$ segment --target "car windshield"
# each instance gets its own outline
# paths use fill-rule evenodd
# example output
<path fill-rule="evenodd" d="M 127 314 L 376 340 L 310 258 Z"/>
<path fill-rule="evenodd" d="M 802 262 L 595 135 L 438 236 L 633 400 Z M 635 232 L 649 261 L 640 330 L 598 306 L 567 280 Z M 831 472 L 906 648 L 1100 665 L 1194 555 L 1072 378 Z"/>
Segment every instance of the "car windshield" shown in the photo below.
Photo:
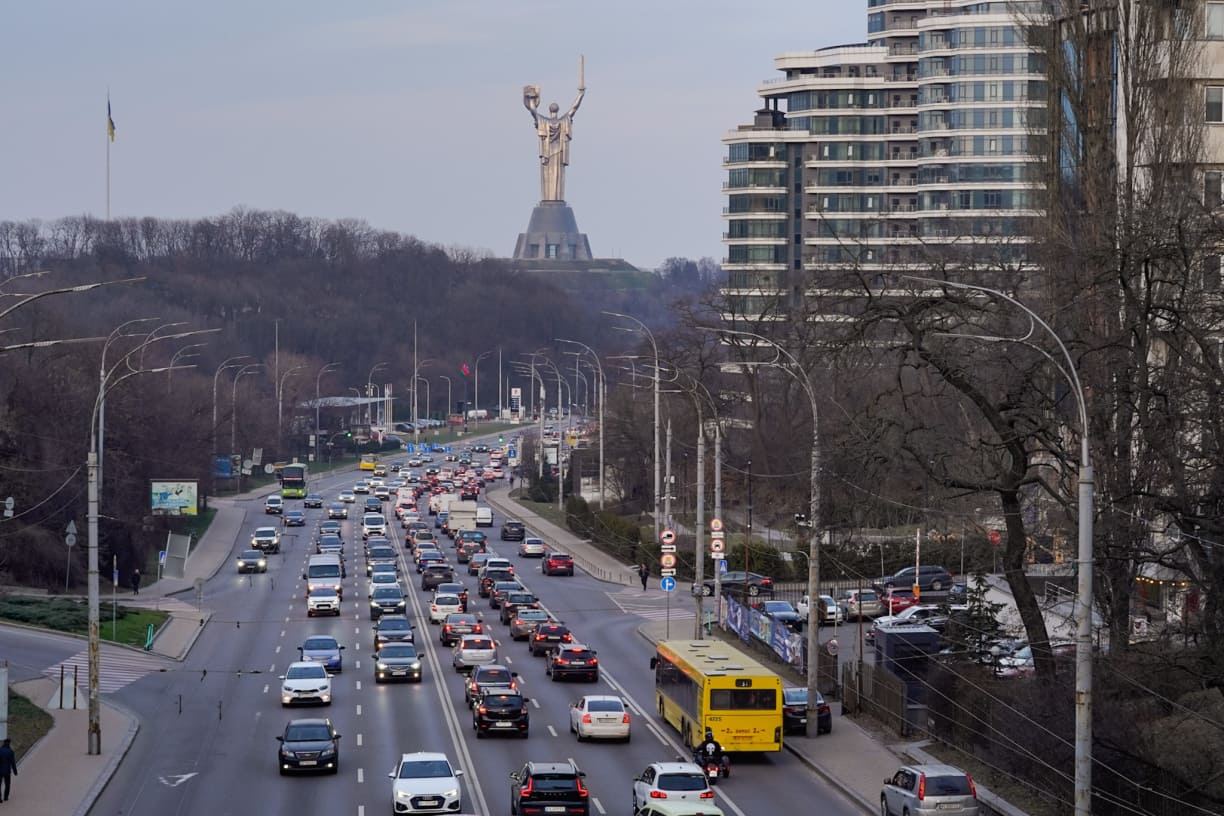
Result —
<path fill-rule="evenodd" d="M 662 790 L 682 791 L 705 790 L 708 786 L 704 777 L 699 773 L 672 773 L 660 774 L 657 781 L 657 787 Z"/>
<path fill-rule="evenodd" d="M 783 700 L 785 705 L 806 705 L 808 696 L 807 689 L 801 688 L 786 688 L 783 693 Z"/>
<path fill-rule="evenodd" d="M 418 654 L 414 646 L 408 645 L 386 645 L 378 653 L 379 659 L 409 659 L 416 658 Z"/>
<path fill-rule="evenodd" d="M 381 571 L 379 572 L 374 572 L 371 577 L 371 581 L 376 584 L 396 584 L 398 580 L 396 576 L 393 572 Z"/>
<path fill-rule="evenodd" d="M 257 528 L 254 535 L 259 538 L 271 538 L 276 536 L 276 532 L 274 528 Z"/>
<path fill-rule="evenodd" d="M 465 639 L 462 643 L 462 649 L 481 650 L 493 649 L 492 639 L 482 638 L 480 639 Z"/>
<path fill-rule="evenodd" d="M 967 778 L 961 774 L 956 776 L 927 776 L 925 780 L 927 795 L 940 796 L 953 796 L 962 795 L 966 796 L 971 794 L 971 789 Z"/>
<path fill-rule="evenodd" d="M 327 672 L 323 666 L 316 664 L 308 665 L 296 665 L 292 666 L 287 670 L 286 679 L 321 679 L 327 677 Z"/>
<path fill-rule="evenodd" d="M 262 558 L 262 552 L 258 550 L 248 550 L 242 552 L 240 556 L 241 559 L 256 560 Z"/>
<path fill-rule="evenodd" d="M 311 597 L 325 598 L 330 597 L 334 597 L 338 594 L 335 589 L 330 587 L 316 587 L 310 593 Z"/>
<path fill-rule="evenodd" d="M 400 598 L 403 595 L 397 587 L 379 587 L 374 590 L 373 596 L 377 599 L 389 598 L 396 599 Z"/>
<path fill-rule="evenodd" d="M 477 619 L 474 615 L 466 614 L 453 614 L 447 618 L 447 623 L 458 625 L 472 625 L 476 623 Z"/>
<path fill-rule="evenodd" d="M 591 712 L 615 712 L 619 713 L 624 711 L 624 705 L 618 700 L 588 700 L 587 705 L 587 710 Z"/>
<path fill-rule="evenodd" d="M 436 605 L 445 606 L 457 606 L 461 604 L 461 601 L 459 597 L 454 595 L 440 595 L 435 597 L 434 602 Z"/>
<path fill-rule="evenodd" d="M 785 601 L 767 601 L 764 605 L 765 610 L 771 612 L 791 612 L 795 611 L 791 604 Z"/>
<path fill-rule="evenodd" d="M 519 614 L 520 620 L 548 620 L 548 613 L 542 610 L 526 609 Z"/>
<path fill-rule="evenodd" d="M 375 547 L 370 549 L 369 555 L 370 559 L 395 559 L 395 551 L 388 547 Z"/>
<path fill-rule="evenodd" d="M 402 762 L 397 776 L 402 779 L 423 778 L 444 778 L 454 776 L 447 760 L 416 760 Z"/>
<path fill-rule="evenodd" d="M 567 554 L 553 553 L 550 557 L 551 560 L 558 561 L 563 561 L 572 560 L 571 556 Z"/>
<path fill-rule="evenodd" d="M 291 724 L 286 729 L 284 736 L 286 742 L 330 741 L 332 737 L 328 727 L 323 724 Z"/>
<path fill-rule="evenodd" d="M 409 622 L 405 619 L 393 619 L 383 618 L 380 623 L 378 628 L 382 631 L 403 631 L 411 628 Z"/>
<path fill-rule="evenodd" d="M 310 637 L 304 643 L 303 648 L 306 650 L 338 650 L 338 644 L 335 638 L 329 637 Z"/>
<path fill-rule="evenodd" d="M 487 705 L 511 707 L 518 707 L 523 705 L 523 701 L 521 696 L 516 694 L 490 694 L 483 697 L 482 702 Z"/>
<path fill-rule="evenodd" d="M 426 570 L 429 572 L 438 574 L 443 573 L 447 573 L 450 571 L 450 567 L 444 563 L 439 563 L 435 564 L 427 564 Z M 435 560 L 434 558 L 429 560 Z"/>

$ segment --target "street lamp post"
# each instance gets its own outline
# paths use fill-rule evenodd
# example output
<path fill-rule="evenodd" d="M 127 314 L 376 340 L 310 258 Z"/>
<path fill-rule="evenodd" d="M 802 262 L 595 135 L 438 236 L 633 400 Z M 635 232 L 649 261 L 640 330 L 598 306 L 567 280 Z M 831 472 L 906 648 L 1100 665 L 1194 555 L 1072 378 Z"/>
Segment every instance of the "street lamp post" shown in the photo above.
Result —
<path fill-rule="evenodd" d="M 426 411 L 426 419 L 430 418 L 431 414 L 431 407 L 430 384 L 428 379 L 423 377 L 417 377 L 418 382 L 424 383 L 426 392 L 426 401 L 425 405 Z"/>
<path fill-rule="evenodd" d="M 384 362 L 377 362 L 370 370 L 367 376 L 367 380 L 365 396 L 368 401 L 373 395 L 373 385 L 372 381 L 373 375 L 376 371 L 387 368 L 388 363 Z M 366 425 L 372 427 L 374 423 L 373 406 L 369 401 L 366 404 Z"/>
<path fill-rule="evenodd" d="M 167 394 L 171 393 L 172 377 L 172 372 L 180 361 L 198 357 L 199 355 L 191 350 L 205 347 L 206 343 L 198 343 L 185 346 L 176 351 L 172 357 L 168 367 L 167 378 Z"/>
<path fill-rule="evenodd" d="M 653 501 L 654 531 L 654 540 L 658 542 L 660 531 L 660 499 L 661 475 L 660 468 L 661 464 L 660 455 L 660 403 L 659 380 L 659 362 L 658 347 L 652 332 L 643 322 L 631 316 L 625 314 L 605 311 L 604 314 L 619 317 L 633 321 L 648 338 L 651 342 L 655 363 L 653 379 L 654 397 L 654 490 Z"/>
<path fill-rule="evenodd" d="M 315 439 L 316 459 L 319 455 L 320 439 L 321 434 L 320 417 L 320 401 L 321 403 L 320 388 L 321 378 L 326 372 L 337 370 L 340 366 L 339 362 L 329 362 L 320 368 L 316 376 L 316 387 L 315 406 L 316 410 Z"/>
<path fill-rule="evenodd" d="M 1056 366 L 1075 391 L 1081 431 L 1080 460 L 1077 482 L 1078 492 L 1078 525 L 1076 633 L 1074 776 L 1074 811 L 1077 816 L 1091 816 L 1093 671 L 1092 656 L 1092 627 L 1094 555 L 1093 548 L 1094 474 L 1090 451 L 1089 424 L 1084 390 L 1073 358 L 1060 337 L 1044 319 L 1023 303 L 1002 291 L 985 286 L 911 276 L 903 276 L 925 283 L 987 293 L 1006 301 L 1024 312 L 1034 324 L 1039 325 L 1057 344 L 1065 362 L 1065 368 L 1043 350 L 1027 341 L 1033 330 L 1021 338 L 952 333 L 948 335 L 992 342 L 1019 342 L 1040 352 Z"/>
<path fill-rule="evenodd" d="M 712 329 L 721 334 L 745 337 L 773 348 L 777 354 L 774 360 L 758 364 L 777 367 L 791 375 L 802 387 L 808 399 L 812 422 L 809 477 L 810 499 L 807 523 L 809 534 L 808 561 L 807 681 L 808 697 L 808 717 L 814 717 L 819 691 L 819 604 L 821 517 L 821 497 L 819 480 L 820 464 L 819 415 L 815 389 L 806 371 L 796 358 L 781 345 L 761 335 L 746 331 L 721 328 Z"/>
<path fill-rule="evenodd" d="M 574 340 L 558 338 L 559 342 L 572 343 L 579 346 L 590 354 L 595 363 L 598 375 L 597 380 L 598 405 L 599 441 L 599 493 L 600 511 L 604 510 L 605 500 L 604 475 L 604 402 L 606 395 L 606 381 L 599 355 L 588 345 Z"/>
<path fill-rule="evenodd" d="M 488 350 L 477 355 L 475 359 L 474 368 L 474 403 L 473 407 L 474 411 L 473 417 L 475 421 L 475 425 L 479 423 L 479 411 L 480 407 L 479 394 L 479 369 L 480 361 L 485 358 L 492 355 L 493 350 Z"/>
<path fill-rule="evenodd" d="M 284 385 L 286 380 L 290 375 L 304 367 L 304 365 L 300 364 L 291 368 L 280 377 L 277 389 L 277 437 L 278 453 L 283 453 L 283 432 L 282 434 L 283 395 Z"/>
<path fill-rule="evenodd" d="M 237 405 L 236 400 L 238 383 L 242 376 L 253 373 L 258 369 L 263 368 L 263 364 L 259 363 L 244 365 L 236 374 L 233 382 L 231 406 L 231 455 L 236 449 L 236 425 Z M 240 468 L 238 483 L 241 487 L 241 470 Z"/>
<path fill-rule="evenodd" d="M 218 382 L 219 376 L 222 372 L 231 368 L 241 367 L 243 364 L 236 361 L 249 359 L 249 355 L 238 355 L 229 358 L 223 361 L 216 370 L 214 375 L 213 390 L 212 431 L 211 435 L 212 441 L 212 451 L 215 458 L 217 452 L 216 439 L 216 432 L 218 424 Z"/>
<path fill-rule="evenodd" d="M 101 368 L 98 393 L 93 406 L 90 423 L 90 446 L 87 458 L 87 524 L 88 546 L 87 574 L 88 596 L 88 703 L 87 754 L 98 755 L 101 751 L 100 680 L 100 598 L 99 575 L 99 530 L 101 479 L 100 447 L 102 443 L 101 412 L 107 393 L 123 381 L 138 374 L 167 372 L 171 366 L 148 369 L 132 366 L 132 357 L 153 343 L 210 333 L 216 330 L 203 330 L 162 336 L 149 336 L 140 345 L 126 353 L 111 368 Z M 130 335 L 112 333 L 105 346 L 118 337 Z M 115 376 L 121 366 L 125 366 L 128 371 Z M 192 368 L 195 366 L 179 366 L 179 368 Z"/>

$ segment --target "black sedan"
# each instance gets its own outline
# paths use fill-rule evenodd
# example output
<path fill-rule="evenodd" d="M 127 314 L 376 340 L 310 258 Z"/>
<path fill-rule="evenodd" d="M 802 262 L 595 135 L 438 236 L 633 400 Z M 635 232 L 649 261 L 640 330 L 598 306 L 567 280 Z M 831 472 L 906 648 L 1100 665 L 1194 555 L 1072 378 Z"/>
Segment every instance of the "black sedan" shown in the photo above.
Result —
<path fill-rule="evenodd" d="M 287 724 L 283 733 L 276 738 L 280 744 L 278 752 L 278 766 L 281 776 L 294 771 L 321 772 L 337 774 L 339 766 L 339 737 L 329 719 L 312 718 L 292 720 Z"/>
<path fill-rule="evenodd" d="M 808 691 L 805 687 L 790 687 L 783 690 L 784 733 L 789 734 L 796 733 L 806 735 L 808 727 L 808 713 L 807 709 Z M 832 726 L 831 707 L 818 692 L 816 712 L 817 735 L 831 733 Z"/>
<path fill-rule="evenodd" d="M 772 578 L 752 572 L 735 571 L 722 574 L 720 581 L 722 593 L 737 596 L 747 595 L 752 597 L 773 595 L 773 583 Z M 703 582 L 702 594 L 708 597 L 714 595 L 714 579 L 708 579 Z"/>
<path fill-rule="evenodd" d="M 237 573 L 242 573 L 253 572 L 266 573 L 267 569 L 267 563 L 266 556 L 261 550 L 253 549 L 249 549 L 241 552 L 238 557 L 237 562 Z"/>
<path fill-rule="evenodd" d="M 307 508 L 323 508 L 324 500 L 322 496 L 318 494 L 308 494 L 303 500 L 303 506 Z"/>

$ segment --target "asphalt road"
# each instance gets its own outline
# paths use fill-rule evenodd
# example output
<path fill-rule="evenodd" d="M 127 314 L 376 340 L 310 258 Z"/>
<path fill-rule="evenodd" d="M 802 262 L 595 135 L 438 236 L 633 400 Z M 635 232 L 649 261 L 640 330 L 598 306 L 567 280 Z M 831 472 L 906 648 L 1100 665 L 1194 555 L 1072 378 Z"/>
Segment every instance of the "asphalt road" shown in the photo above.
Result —
<path fill-rule="evenodd" d="M 514 559 L 523 581 L 539 595 L 544 605 L 598 652 L 603 675 L 598 683 L 553 683 L 544 673 L 543 658 L 531 658 L 524 643 L 514 643 L 463 571 L 474 609 L 482 611 L 501 647 L 501 659 L 517 672 L 525 694 L 532 699 L 530 738 L 475 738 L 460 681 L 425 614 L 426 597 L 410 564 L 403 565 L 418 641 L 426 657 L 424 683 L 376 686 L 372 678 L 372 638 L 357 512 L 345 526 L 349 570 L 342 617 L 307 619 L 301 573 L 321 510 L 309 510 L 307 526 L 281 556 L 272 556 L 267 575 L 239 576 L 228 566 L 204 587 L 203 604 L 217 611 L 179 671 L 144 677 L 114 695 L 142 718 L 142 731 L 118 772 L 91 812 L 97 816 L 220 816 L 257 813 L 367 814 L 390 812 L 390 781 L 385 777 L 404 751 L 443 750 L 465 774 L 462 781 L 464 813 L 499 814 L 509 813 L 509 774 L 528 760 L 575 760 L 587 773 L 594 814 L 628 813 L 632 778 L 652 761 L 671 760 L 682 752 L 677 735 L 653 716 L 652 648 L 636 631 L 643 619 L 622 609 L 624 588 L 602 584 L 587 576 L 543 577 L 535 560 Z M 731 778 L 718 786 L 717 803 L 726 813 L 742 816 L 793 811 L 799 802 L 824 814 L 855 814 L 859 811 L 787 753 L 737 761 Z M 310 634 L 333 634 L 346 646 L 344 671 L 333 679 L 334 702 L 330 707 L 283 710 L 279 701 L 279 675 L 297 655 L 297 646 Z M 277 774 L 275 737 L 291 717 L 329 716 L 343 735 L 337 776 L 281 777 Z M 568 706 L 586 693 L 616 693 L 628 700 L 633 710 L 633 740 L 628 743 L 578 743 L 568 730 Z M 317 487 L 329 499 L 359 478 L 353 471 L 324 479 Z M 235 554 L 255 527 L 267 523 L 260 502 L 252 502 Z M 515 544 L 498 545 L 496 518 L 490 544 L 513 558 Z M 677 635 L 691 630 L 692 618 L 677 622 Z"/>

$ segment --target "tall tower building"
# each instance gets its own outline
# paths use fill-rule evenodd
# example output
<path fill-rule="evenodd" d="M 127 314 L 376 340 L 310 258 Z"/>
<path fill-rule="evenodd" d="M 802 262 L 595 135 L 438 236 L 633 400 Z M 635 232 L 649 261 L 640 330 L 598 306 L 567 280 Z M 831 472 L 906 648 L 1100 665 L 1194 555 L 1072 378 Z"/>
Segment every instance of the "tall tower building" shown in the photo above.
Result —
<path fill-rule="evenodd" d="M 789 319 L 811 295 L 843 286 L 847 270 L 873 286 L 887 287 L 898 272 L 972 254 L 1007 263 L 1024 262 L 1029 224 L 1036 215 L 1039 159 L 1047 112 L 1045 62 L 1038 48 L 1028 42 L 1018 14 L 1038 14 L 1041 3 L 968 0 L 868 0 L 867 42 L 783 54 L 774 60 L 780 75 L 757 88 L 763 103 L 751 123 L 726 134 L 725 230 L 728 318 Z"/>

